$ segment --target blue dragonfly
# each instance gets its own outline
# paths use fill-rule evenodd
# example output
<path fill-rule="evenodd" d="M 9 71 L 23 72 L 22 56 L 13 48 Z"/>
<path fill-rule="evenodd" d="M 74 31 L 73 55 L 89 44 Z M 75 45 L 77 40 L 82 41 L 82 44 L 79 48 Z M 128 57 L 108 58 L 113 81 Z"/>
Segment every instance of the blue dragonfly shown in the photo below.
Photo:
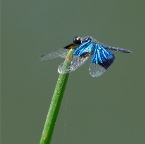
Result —
<path fill-rule="evenodd" d="M 77 36 L 73 38 L 73 43 L 72 43 L 68 45 L 63 48 L 51 53 L 44 55 L 41 56 L 40 60 L 42 61 L 51 59 L 59 57 L 65 58 L 67 54 L 70 49 L 74 49 L 73 56 L 70 66 L 66 69 L 63 69 L 63 63 L 58 66 L 58 72 L 61 73 L 68 73 L 74 71 L 84 64 L 88 59 L 91 55 L 92 56 L 91 61 L 89 68 L 89 72 L 92 77 L 97 77 L 102 75 L 111 65 L 114 61 L 115 59 L 115 55 L 108 50 L 113 50 L 125 53 L 132 53 L 130 52 L 132 51 L 121 48 L 116 47 L 108 46 L 95 40 L 94 38 L 89 36 L 82 38 L 78 36 Z"/>

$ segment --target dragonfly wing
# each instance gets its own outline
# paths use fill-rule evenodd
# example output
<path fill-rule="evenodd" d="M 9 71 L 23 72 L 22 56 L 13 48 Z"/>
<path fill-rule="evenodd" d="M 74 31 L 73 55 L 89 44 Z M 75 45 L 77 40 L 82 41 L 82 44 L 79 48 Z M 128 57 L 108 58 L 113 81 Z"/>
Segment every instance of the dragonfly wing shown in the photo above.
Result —
<path fill-rule="evenodd" d="M 68 73 L 74 71 L 78 68 L 84 64 L 89 57 L 92 52 L 92 49 L 94 44 L 93 40 L 89 38 L 85 38 L 81 44 L 75 48 L 74 52 L 73 53 L 73 58 L 69 67 L 66 69 L 63 68 L 63 64 L 59 65 L 58 70 L 59 73 Z"/>
<path fill-rule="evenodd" d="M 85 57 L 91 54 L 92 52 L 92 50 L 94 43 L 92 40 L 93 39 L 88 39 L 88 40 L 84 42 L 78 46 L 76 48 L 73 53 L 73 55 L 83 57 Z"/>
<path fill-rule="evenodd" d="M 97 77 L 102 75 L 106 70 L 105 68 L 97 64 L 93 63 L 91 63 L 89 67 L 89 72 L 92 77 Z"/>
<path fill-rule="evenodd" d="M 69 50 L 65 49 L 59 49 L 58 51 L 52 52 L 45 55 L 43 55 L 40 57 L 40 61 L 48 60 L 53 59 L 59 57 L 65 58 Z"/>
<path fill-rule="evenodd" d="M 89 72 L 92 77 L 97 77 L 103 74 L 110 65 L 114 62 L 115 58 L 114 54 L 113 54 L 100 45 L 96 44 L 94 46 L 94 50 L 92 58 L 90 67 L 89 68 Z"/>
<path fill-rule="evenodd" d="M 97 64 L 98 64 L 106 69 L 114 62 L 115 58 L 114 54 L 113 54 L 109 51 L 107 50 L 103 47 L 100 45 L 96 44 L 94 45 L 94 49 L 93 56 L 91 62 Z"/>
<path fill-rule="evenodd" d="M 63 63 L 58 66 L 58 72 L 62 74 L 64 73 L 68 73 L 74 71 L 84 64 L 88 59 L 90 57 L 85 57 L 73 56 L 73 58 L 69 67 L 66 69 L 63 68 Z"/>

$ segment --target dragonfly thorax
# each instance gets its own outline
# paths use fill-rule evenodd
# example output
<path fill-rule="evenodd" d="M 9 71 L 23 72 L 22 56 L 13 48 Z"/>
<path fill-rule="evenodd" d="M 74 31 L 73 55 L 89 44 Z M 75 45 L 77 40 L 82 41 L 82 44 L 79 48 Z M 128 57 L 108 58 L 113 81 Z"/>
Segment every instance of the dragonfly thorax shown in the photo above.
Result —
<path fill-rule="evenodd" d="M 83 37 L 82 43 L 85 42 L 89 42 L 93 40 L 92 37 L 88 36 L 84 38 Z"/>

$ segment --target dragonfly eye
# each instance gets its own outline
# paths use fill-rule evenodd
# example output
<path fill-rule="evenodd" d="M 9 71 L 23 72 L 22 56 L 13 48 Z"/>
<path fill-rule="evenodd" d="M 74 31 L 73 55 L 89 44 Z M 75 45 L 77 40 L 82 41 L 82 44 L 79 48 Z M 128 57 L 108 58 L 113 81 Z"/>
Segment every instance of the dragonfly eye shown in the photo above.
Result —
<path fill-rule="evenodd" d="M 73 43 L 76 44 L 81 44 L 82 42 L 80 37 L 78 36 L 77 36 L 73 38 Z"/>

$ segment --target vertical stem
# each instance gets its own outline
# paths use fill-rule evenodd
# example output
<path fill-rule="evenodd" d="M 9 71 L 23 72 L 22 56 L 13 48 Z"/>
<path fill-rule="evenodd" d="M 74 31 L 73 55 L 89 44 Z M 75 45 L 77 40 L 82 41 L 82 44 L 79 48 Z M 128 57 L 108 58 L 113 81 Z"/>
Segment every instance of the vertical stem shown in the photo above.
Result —
<path fill-rule="evenodd" d="M 42 134 L 40 141 L 40 144 L 50 144 L 52 135 L 53 133 L 54 128 L 58 114 L 60 107 L 63 96 L 65 89 L 66 85 L 69 75 L 69 73 L 64 73 L 59 75 L 55 90 L 54 91 L 54 92 L 51 102 L 49 110 L 47 115 L 46 120 Z M 73 50 L 71 49 L 68 53 L 67 55 L 62 69 L 66 69 L 70 64 L 72 59 Z"/>

